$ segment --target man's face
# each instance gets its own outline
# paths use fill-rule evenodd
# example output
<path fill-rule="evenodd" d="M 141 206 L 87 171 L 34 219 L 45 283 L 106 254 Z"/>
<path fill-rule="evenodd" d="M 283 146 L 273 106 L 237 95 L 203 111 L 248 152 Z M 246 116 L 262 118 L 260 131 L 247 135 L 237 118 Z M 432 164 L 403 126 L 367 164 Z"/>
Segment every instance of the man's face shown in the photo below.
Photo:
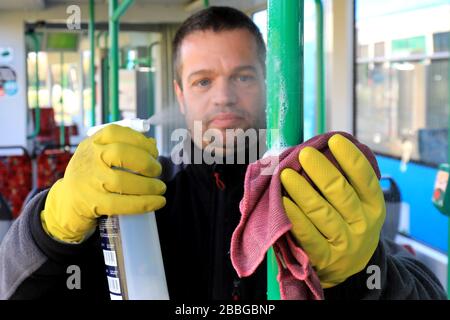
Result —
<path fill-rule="evenodd" d="M 212 128 L 220 130 L 225 141 L 225 129 L 241 129 L 246 130 L 250 128 L 259 129 L 265 127 L 265 84 L 263 68 L 258 58 L 257 44 L 252 34 L 243 28 L 234 30 L 217 32 L 211 31 L 198 31 L 186 36 L 181 45 L 179 58 L 180 62 L 179 70 L 182 86 L 181 88 L 175 80 L 174 85 L 181 112 L 185 115 L 186 123 L 197 146 L 204 147 L 206 142 L 200 137 L 194 136 L 194 121 L 202 121 L 202 136 L 205 131 Z"/>

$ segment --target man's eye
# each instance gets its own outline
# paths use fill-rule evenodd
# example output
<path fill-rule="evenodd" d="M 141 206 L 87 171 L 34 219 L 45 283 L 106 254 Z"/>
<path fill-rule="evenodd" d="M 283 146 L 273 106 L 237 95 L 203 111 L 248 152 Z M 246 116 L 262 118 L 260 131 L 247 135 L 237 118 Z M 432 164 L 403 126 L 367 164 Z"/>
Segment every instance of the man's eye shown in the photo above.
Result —
<path fill-rule="evenodd" d="M 207 86 L 212 82 L 208 79 L 204 79 L 200 80 L 194 83 L 194 86 L 205 87 Z"/>
<path fill-rule="evenodd" d="M 249 75 L 241 75 L 237 77 L 238 81 L 243 82 L 248 82 L 254 79 L 254 77 Z"/>

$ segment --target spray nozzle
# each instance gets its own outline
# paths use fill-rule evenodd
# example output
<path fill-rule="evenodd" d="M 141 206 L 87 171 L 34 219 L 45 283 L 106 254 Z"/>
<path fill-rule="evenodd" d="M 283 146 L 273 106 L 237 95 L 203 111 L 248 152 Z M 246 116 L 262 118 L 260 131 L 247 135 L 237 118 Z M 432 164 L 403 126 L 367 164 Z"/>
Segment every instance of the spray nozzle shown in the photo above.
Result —
<path fill-rule="evenodd" d="M 141 119 L 135 118 L 137 119 L 126 119 L 118 121 L 100 125 L 89 128 L 87 132 L 87 136 L 91 136 L 93 135 L 100 130 L 109 125 L 114 124 L 130 128 L 134 130 L 142 133 L 147 132 L 150 130 L 150 123 L 149 119 Z"/>

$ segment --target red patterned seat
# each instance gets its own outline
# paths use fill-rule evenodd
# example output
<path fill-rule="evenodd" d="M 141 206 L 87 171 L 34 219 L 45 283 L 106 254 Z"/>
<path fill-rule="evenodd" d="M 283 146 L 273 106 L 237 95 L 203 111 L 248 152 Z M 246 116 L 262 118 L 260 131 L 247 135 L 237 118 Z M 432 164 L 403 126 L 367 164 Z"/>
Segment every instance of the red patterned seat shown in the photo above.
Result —
<path fill-rule="evenodd" d="M 40 108 L 40 129 L 39 133 L 36 138 L 36 141 L 44 145 L 58 145 L 60 142 L 60 128 L 55 121 L 54 116 L 54 112 L 53 108 Z M 70 136 L 76 134 L 77 130 L 76 126 L 65 126 L 64 129 L 65 142 L 68 144 L 70 143 Z M 33 119 L 35 119 L 35 111 L 33 108 Z"/>
<path fill-rule="evenodd" d="M 13 218 L 17 218 L 20 212 L 24 200 L 32 188 L 32 166 L 31 159 L 27 153 L 23 155 L 5 156 L 0 156 L 0 192 L 8 205 L 13 215 Z"/>
<path fill-rule="evenodd" d="M 37 161 L 38 174 L 37 185 L 38 188 L 44 188 L 49 187 L 59 179 L 63 177 L 66 167 L 72 156 L 72 153 L 64 150 L 56 149 L 46 149 L 38 156 Z"/>

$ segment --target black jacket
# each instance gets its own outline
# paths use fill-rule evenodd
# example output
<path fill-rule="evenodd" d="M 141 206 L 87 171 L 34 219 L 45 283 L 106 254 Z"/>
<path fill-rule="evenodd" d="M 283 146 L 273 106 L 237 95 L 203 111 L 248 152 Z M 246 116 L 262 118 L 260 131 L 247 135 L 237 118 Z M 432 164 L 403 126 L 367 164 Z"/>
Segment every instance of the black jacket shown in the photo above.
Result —
<path fill-rule="evenodd" d="M 243 184 L 246 165 L 201 164 L 174 165 L 169 158 L 159 157 L 164 169 L 162 178 L 167 184 L 167 205 L 156 214 L 170 298 L 193 300 L 227 299 L 266 300 L 266 263 L 265 259 L 251 277 L 239 279 L 231 264 L 229 252 L 231 236 L 240 219 L 239 203 L 243 195 Z M 98 230 L 83 243 L 74 245 L 57 242 L 46 234 L 41 225 L 39 214 L 43 208 L 48 190 L 44 191 L 32 199 L 5 237 L 0 247 L 0 299 L 109 299 L 108 290 Z M 445 294 L 437 279 L 428 269 L 400 247 L 388 242 L 381 241 L 369 264 L 380 265 L 382 289 L 369 290 L 366 283 L 368 276 L 365 269 L 334 288 L 325 290 L 325 299 L 446 299 Z M 78 265 L 81 271 L 81 289 L 68 289 L 67 280 L 70 275 L 67 268 L 71 265 Z"/>

